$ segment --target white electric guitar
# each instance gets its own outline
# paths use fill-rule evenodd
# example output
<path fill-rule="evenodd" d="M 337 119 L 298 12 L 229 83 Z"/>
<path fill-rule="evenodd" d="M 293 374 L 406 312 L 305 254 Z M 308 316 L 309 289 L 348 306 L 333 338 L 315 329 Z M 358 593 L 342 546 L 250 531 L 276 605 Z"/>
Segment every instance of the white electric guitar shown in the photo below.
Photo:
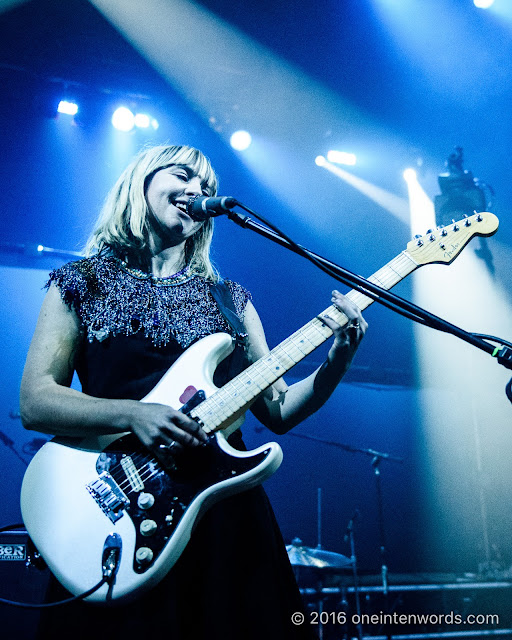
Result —
<path fill-rule="evenodd" d="M 132 598 L 149 589 L 164 577 L 182 553 L 198 520 L 207 508 L 224 497 L 247 489 L 265 481 L 279 466 L 283 457 L 279 445 L 272 442 L 248 452 L 237 451 L 227 443 L 226 437 L 240 427 L 244 413 L 259 394 L 330 337 L 333 331 L 316 317 L 220 389 L 213 385 L 213 375 L 217 365 L 233 350 L 232 338 L 224 333 L 213 334 L 194 344 L 173 365 L 143 402 L 159 403 L 183 410 L 202 424 L 209 437 L 209 442 L 177 457 L 172 468 L 164 468 L 130 433 L 80 439 L 56 438 L 45 444 L 32 460 L 25 474 L 21 494 L 23 520 L 35 545 L 55 576 L 74 596 L 86 592 L 101 580 L 105 555 L 115 548 L 116 566 L 115 578 L 88 597 L 90 601 L 101 602 Z M 490 236 L 498 229 L 498 219 L 491 213 L 485 212 L 474 215 L 443 229 L 439 229 L 409 243 L 406 249 L 369 279 L 387 290 L 423 264 L 452 262 L 473 236 Z M 374 300 L 352 290 L 347 296 L 361 309 L 368 307 Z M 324 312 L 343 326 L 348 318 L 332 305 Z"/>

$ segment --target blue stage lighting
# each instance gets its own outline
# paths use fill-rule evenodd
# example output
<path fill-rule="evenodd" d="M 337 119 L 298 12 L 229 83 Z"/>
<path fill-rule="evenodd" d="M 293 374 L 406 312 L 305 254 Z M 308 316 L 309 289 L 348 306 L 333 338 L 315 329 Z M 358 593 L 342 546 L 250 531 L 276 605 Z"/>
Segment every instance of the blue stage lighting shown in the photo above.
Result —
<path fill-rule="evenodd" d="M 146 114 L 138 113 L 135 115 L 134 122 L 136 127 L 141 128 L 149 128 L 150 124 L 150 117 Z"/>
<path fill-rule="evenodd" d="M 243 130 L 235 131 L 231 136 L 230 141 L 231 146 L 235 149 L 241 151 L 247 149 L 250 145 L 252 141 L 252 137 L 248 132 Z"/>
<path fill-rule="evenodd" d="M 112 125 L 118 130 L 127 132 L 132 130 L 135 125 L 135 117 L 131 110 L 126 107 L 118 107 L 114 112 L 112 119 Z"/>
<path fill-rule="evenodd" d="M 417 174 L 415 169 L 411 168 L 406 168 L 403 173 L 403 177 L 406 182 L 417 180 Z"/>
<path fill-rule="evenodd" d="M 356 155 L 353 153 L 343 151 L 329 150 L 327 155 L 327 159 L 329 162 L 351 166 L 354 166 L 356 163 Z"/>
<path fill-rule="evenodd" d="M 73 116 L 77 114 L 78 110 L 78 105 L 75 103 L 63 100 L 61 100 L 58 105 L 57 109 L 58 113 L 66 114 Z"/>
<path fill-rule="evenodd" d="M 486 9 L 490 7 L 494 4 L 494 0 L 473 0 L 475 6 L 479 8 Z"/>

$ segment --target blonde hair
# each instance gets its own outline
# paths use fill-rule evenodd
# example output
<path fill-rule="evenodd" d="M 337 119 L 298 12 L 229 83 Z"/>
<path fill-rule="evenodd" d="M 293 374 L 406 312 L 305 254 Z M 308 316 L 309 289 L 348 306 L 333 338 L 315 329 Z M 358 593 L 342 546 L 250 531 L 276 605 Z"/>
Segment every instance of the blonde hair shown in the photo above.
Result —
<path fill-rule="evenodd" d="M 94 229 L 86 244 L 85 251 L 88 256 L 97 252 L 108 251 L 119 257 L 124 257 L 140 263 L 142 253 L 149 247 L 149 210 L 145 195 L 146 189 L 152 176 L 160 169 L 173 165 L 182 165 L 191 169 L 202 181 L 205 192 L 212 196 L 216 195 L 218 180 L 209 160 L 200 150 L 187 146 L 177 146 L 163 145 L 146 149 L 139 153 L 121 175 L 107 196 Z M 210 260 L 210 247 L 214 229 L 213 219 L 209 218 L 194 235 L 187 239 L 185 246 L 185 265 L 190 267 L 193 272 L 213 281 L 218 281 L 218 275 Z"/>

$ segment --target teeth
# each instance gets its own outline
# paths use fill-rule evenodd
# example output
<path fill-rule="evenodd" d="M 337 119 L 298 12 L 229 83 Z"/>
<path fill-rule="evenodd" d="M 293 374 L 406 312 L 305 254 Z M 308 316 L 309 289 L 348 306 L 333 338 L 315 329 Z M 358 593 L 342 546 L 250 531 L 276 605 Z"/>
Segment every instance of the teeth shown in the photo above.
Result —
<path fill-rule="evenodd" d="M 184 203 L 180 202 L 176 202 L 175 205 L 178 208 L 184 212 L 187 213 L 187 205 Z"/>

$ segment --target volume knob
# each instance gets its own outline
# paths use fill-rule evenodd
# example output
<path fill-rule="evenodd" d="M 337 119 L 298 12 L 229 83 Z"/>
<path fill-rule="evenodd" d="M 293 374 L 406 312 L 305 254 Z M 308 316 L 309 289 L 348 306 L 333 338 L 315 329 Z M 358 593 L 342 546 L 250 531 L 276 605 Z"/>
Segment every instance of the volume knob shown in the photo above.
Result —
<path fill-rule="evenodd" d="M 140 508 L 145 510 L 150 508 L 154 505 L 155 501 L 153 494 L 144 492 L 140 494 L 138 498 L 137 503 L 139 507 Z"/>
<path fill-rule="evenodd" d="M 143 565 L 147 565 L 151 563 L 154 555 L 152 550 L 148 547 L 140 547 L 136 552 L 135 557 L 138 564 Z"/>
<path fill-rule="evenodd" d="M 144 536 L 151 536 L 156 532 L 157 528 L 157 524 L 154 520 L 146 519 L 141 522 L 140 527 L 140 533 Z"/>

